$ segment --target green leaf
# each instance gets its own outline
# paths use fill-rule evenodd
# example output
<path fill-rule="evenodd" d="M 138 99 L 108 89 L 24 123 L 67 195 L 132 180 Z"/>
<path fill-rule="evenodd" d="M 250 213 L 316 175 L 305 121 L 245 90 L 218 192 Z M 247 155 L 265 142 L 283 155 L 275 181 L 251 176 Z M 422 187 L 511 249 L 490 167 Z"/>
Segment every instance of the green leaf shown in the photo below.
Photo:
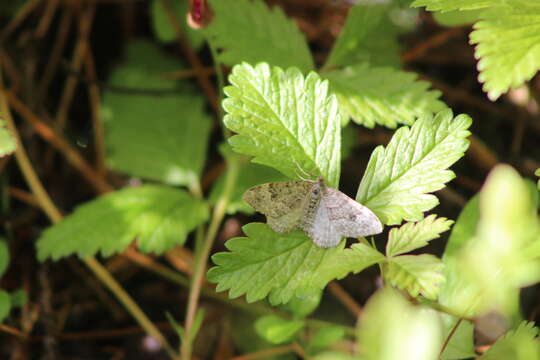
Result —
<path fill-rule="evenodd" d="M 153 31 L 157 39 L 162 42 L 167 43 L 175 41 L 177 39 L 177 35 L 166 13 L 162 4 L 162 0 L 153 0 L 151 4 L 150 14 Z M 188 1 L 171 1 L 169 2 L 181 28 L 182 32 L 186 36 L 192 47 L 196 50 L 200 49 L 204 42 L 204 38 L 200 30 L 196 30 L 189 26 L 185 18 L 188 11 Z"/>
<path fill-rule="evenodd" d="M 474 342 L 474 326 L 470 321 L 462 320 L 454 332 L 454 328 L 460 319 L 444 313 L 439 312 L 438 315 L 441 320 L 442 332 L 442 340 L 444 341 L 451 335 L 450 340 L 441 355 L 441 360 L 453 360 L 473 358 L 475 357 Z"/>
<path fill-rule="evenodd" d="M 338 251 L 339 247 L 328 250 L 317 247 L 302 231 L 296 231 L 285 234 L 280 234 L 273 231 L 265 224 L 259 223 L 251 223 L 244 226 L 243 230 L 247 237 L 239 237 L 228 240 L 225 245 L 231 252 L 223 252 L 212 255 L 212 260 L 217 266 L 210 269 L 207 275 L 208 280 L 218 284 L 216 291 L 229 290 L 229 297 L 235 298 L 245 294 L 247 302 L 254 302 L 260 300 L 269 295 L 271 304 L 276 305 L 289 302 L 294 295 L 311 294 L 316 289 L 321 289 L 325 284 L 320 285 L 320 281 L 317 277 L 318 269 L 324 261 Z"/>
<path fill-rule="evenodd" d="M 490 347 L 488 351 L 481 356 L 478 360 L 498 360 L 502 359 L 523 360 L 535 360 L 540 359 L 539 345 L 538 338 L 539 329 L 535 327 L 533 322 L 522 322 L 514 331 L 510 331 L 505 335 L 497 340 L 494 345 Z"/>
<path fill-rule="evenodd" d="M 234 66 L 229 79 L 233 86 L 226 87 L 224 91 L 228 97 L 222 102 L 227 114 L 224 119 L 225 125 L 231 130 L 239 134 L 230 138 L 229 142 L 237 152 L 254 156 L 254 162 L 273 167 L 290 178 L 300 178 L 304 172 L 314 176 L 322 175 L 331 187 L 337 187 L 340 169 L 340 146 L 341 126 L 337 100 L 334 95 L 329 94 L 328 83 L 321 80 L 317 74 L 311 73 L 304 77 L 296 68 L 290 68 L 285 72 L 278 67 L 271 68 L 266 64 L 259 64 L 254 68 L 247 64 Z"/>
<path fill-rule="evenodd" d="M 410 5 L 413 7 L 420 7 L 425 6 L 426 10 L 433 11 L 441 11 L 443 12 L 457 10 L 469 10 L 480 9 L 484 8 L 501 3 L 502 0 L 416 0 Z"/>
<path fill-rule="evenodd" d="M 396 131 L 386 149 L 382 146 L 377 147 L 372 154 L 358 191 L 356 199 L 369 208 L 378 216 L 382 223 L 389 225 L 399 224 L 402 220 L 415 221 L 423 219 L 423 212 L 431 209 L 438 204 L 438 199 L 429 193 L 443 188 L 445 183 L 454 178 L 454 173 L 447 169 L 462 156 L 468 145 L 466 137 L 470 134 L 467 130 L 471 123 L 470 117 L 463 114 L 454 118 L 450 109 L 439 112 L 435 117 L 423 116 L 414 123 L 411 128 L 402 127 Z"/>
<path fill-rule="evenodd" d="M 304 318 L 310 315 L 314 311 L 316 310 L 320 303 L 323 291 L 319 289 L 314 289 L 313 293 L 304 293 L 299 296 L 293 296 L 290 301 L 280 307 L 280 310 L 286 311 L 292 314 L 296 319 L 300 318 Z"/>
<path fill-rule="evenodd" d="M 391 229 L 388 242 L 386 248 L 386 256 L 394 256 L 412 251 L 419 248 L 426 246 L 428 242 L 439 237 L 441 233 L 447 231 L 454 222 L 443 217 L 438 218 L 433 214 L 418 222 L 414 223 L 407 223 L 398 228 Z"/>
<path fill-rule="evenodd" d="M 331 345 L 341 340 L 345 337 L 345 330 L 342 326 L 333 325 L 331 326 L 327 326 L 319 329 L 312 338 L 309 342 L 306 351 L 310 354 L 314 354 L 323 350 L 324 350 Z"/>
<path fill-rule="evenodd" d="M 440 291 L 438 300 L 440 304 L 452 310 L 454 313 L 463 315 L 465 317 L 471 317 L 475 315 L 477 310 L 479 295 L 479 289 L 468 281 L 467 277 L 464 273 L 458 260 L 460 254 L 474 239 L 480 215 L 479 208 L 479 196 L 475 196 L 466 204 L 453 227 L 444 252 L 442 259 L 445 266 L 444 272 L 446 280 Z"/>
<path fill-rule="evenodd" d="M 479 197 L 474 195 L 467 203 L 461 212 L 454 226 L 453 227 L 446 246 L 443 256 L 443 260 L 456 257 L 459 252 L 475 235 L 480 215 L 479 208 Z"/>
<path fill-rule="evenodd" d="M 420 255 L 405 255 L 396 257 L 388 258 L 384 268 L 384 276 L 386 281 L 390 284 L 400 289 L 405 290 L 413 297 L 417 297 L 420 294 L 429 299 L 433 300 L 437 298 L 440 288 L 445 280 L 443 273 L 444 265 L 441 260 L 432 255 L 426 254 Z"/>
<path fill-rule="evenodd" d="M 205 203 L 192 197 L 185 191 L 164 186 L 145 185 L 140 187 L 127 188 L 113 192 L 80 206 L 70 215 L 44 232 L 37 243 L 38 257 L 42 261 L 49 257 L 56 260 L 62 257 L 77 254 L 81 257 L 94 256 L 99 250 L 104 257 L 123 251 L 136 237 L 140 251 L 161 253 L 176 245 L 182 245 L 185 241 L 187 234 L 208 219 L 208 209 Z"/>
<path fill-rule="evenodd" d="M 9 252 L 7 241 L 4 237 L 0 237 L 0 277 L 3 275 L 7 268 L 9 264 L 10 257 Z"/>
<path fill-rule="evenodd" d="M 243 201 L 242 197 L 246 190 L 253 186 L 260 184 L 269 182 L 284 181 L 288 180 L 288 178 L 279 172 L 270 167 L 256 164 L 254 163 L 246 163 L 240 170 L 238 174 L 238 179 L 236 183 L 227 205 L 226 212 L 231 215 L 240 212 L 248 214 L 254 213 L 253 208 Z M 215 205 L 223 192 L 224 186 L 225 174 L 223 174 L 213 185 L 209 198 L 210 204 Z"/>
<path fill-rule="evenodd" d="M 476 288 L 479 295 L 478 312 L 482 311 L 499 310 L 505 312 L 513 311 L 515 294 L 522 287 L 530 285 L 540 280 L 540 263 L 537 256 L 529 247 L 536 245 L 540 239 L 540 224 L 537 217 L 536 208 L 527 184 L 514 169 L 507 165 L 499 165 L 492 170 L 480 194 L 480 219 L 475 236 L 459 254 L 457 265 L 471 287 Z"/>
<path fill-rule="evenodd" d="M 362 360 L 399 360 L 404 359 L 427 360 L 437 359 L 442 344 L 440 324 L 436 313 L 425 308 L 411 305 L 397 292 L 391 289 L 384 288 L 371 297 L 366 306 L 362 319 L 359 323 L 358 338 L 358 353 Z"/>
<path fill-rule="evenodd" d="M 480 19 L 480 16 L 484 10 L 482 9 L 477 9 L 475 10 L 467 10 L 469 11 L 456 10 L 445 12 L 434 12 L 433 17 L 438 24 L 449 27 L 466 25 L 474 23 Z"/>
<path fill-rule="evenodd" d="M 372 247 L 363 243 L 352 244 L 350 248 L 337 251 L 324 262 L 322 263 L 317 275 L 318 281 L 322 286 L 326 285 L 329 281 L 336 279 L 341 279 L 351 272 L 356 274 L 374 264 L 384 261 L 385 260 L 385 256 Z"/>
<path fill-rule="evenodd" d="M 1 323 L 6 319 L 9 314 L 11 310 L 11 298 L 9 294 L 5 291 L 4 290 L 0 290 L 0 323 Z"/>
<path fill-rule="evenodd" d="M 15 139 L 11 133 L 7 128 L 4 120 L 0 117 L 0 157 L 13 153 L 16 149 L 17 143 Z"/>
<path fill-rule="evenodd" d="M 335 93 L 344 114 L 357 123 L 370 128 L 377 124 L 391 128 L 395 128 L 399 123 L 411 124 L 419 117 L 425 114 L 430 114 L 442 110 L 446 107 L 439 99 L 441 92 L 437 90 L 429 90 L 430 83 L 417 80 L 417 74 L 406 72 L 388 67 L 371 67 L 366 63 L 348 67 L 344 69 L 331 71 L 323 74 L 330 82 L 331 88 Z"/>
<path fill-rule="evenodd" d="M 258 334 L 264 339 L 273 344 L 281 344 L 289 341 L 294 338 L 295 334 L 304 327 L 304 320 L 288 320 L 275 315 L 267 315 L 256 320 L 255 327 Z"/>
<path fill-rule="evenodd" d="M 333 47 L 324 67 L 338 67 L 350 65 L 363 62 L 367 62 L 374 66 L 391 66 L 396 68 L 400 66 L 400 62 L 398 38 L 398 27 L 390 21 L 388 15 L 390 10 L 390 6 L 375 3 L 367 4 L 358 4 L 350 8 L 346 21 Z"/>
<path fill-rule="evenodd" d="M 516 88 L 520 86 L 526 81 L 530 80 L 540 67 L 540 3 L 536 1 L 524 0 L 512 0 L 498 6 L 494 6 L 482 13 L 482 20 L 474 25 L 475 30 L 470 34 L 470 44 L 477 44 L 475 51 L 475 57 L 480 59 L 477 67 L 480 72 L 478 79 L 484 84 L 483 89 L 487 92 L 490 99 L 495 100 L 510 88 Z"/>
<path fill-rule="evenodd" d="M 104 113 L 106 142 L 108 147 L 108 162 L 113 169 L 135 176 L 164 182 L 175 185 L 196 186 L 205 160 L 208 138 L 211 125 L 211 119 L 204 109 L 204 99 L 197 95 L 191 95 L 186 92 L 174 93 L 180 89 L 177 83 L 160 77 L 162 73 L 178 70 L 179 64 L 175 59 L 164 54 L 153 44 L 140 41 L 130 44 L 128 60 L 112 74 L 108 85 L 151 91 L 165 91 L 153 95 L 141 93 L 137 94 L 108 91 L 104 94 Z"/>
<path fill-rule="evenodd" d="M 299 30 L 294 22 L 286 17 L 281 8 L 277 7 L 270 9 L 260 0 L 249 1 L 245 0 L 211 0 L 210 5 L 214 12 L 214 19 L 204 30 L 209 37 L 211 44 L 219 50 L 219 61 L 231 66 L 243 62 L 253 63 L 266 62 L 272 65 L 286 68 L 295 66 L 305 72 L 314 69 L 312 57 L 303 34 Z"/>
<path fill-rule="evenodd" d="M 231 314 L 230 319 L 231 325 L 230 330 L 230 334 L 234 344 L 235 349 L 237 349 L 239 354 L 246 354 L 274 348 L 275 346 L 259 336 L 254 328 L 254 324 L 259 317 L 247 312 L 231 309 Z M 295 360 L 293 356 L 278 356 L 276 357 L 268 357 L 268 360 Z"/>
<path fill-rule="evenodd" d="M 26 304 L 28 300 L 28 296 L 26 292 L 22 289 L 17 289 L 19 290 L 16 290 L 10 294 L 12 307 L 22 307 Z"/>
<path fill-rule="evenodd" d="M 341 159 L 346 160 L 352 153 L 355 147 L 358 146 L 358 133 L 356 128 L 352 126 L 347 125 L 342 127 L 341 140 Z"/>

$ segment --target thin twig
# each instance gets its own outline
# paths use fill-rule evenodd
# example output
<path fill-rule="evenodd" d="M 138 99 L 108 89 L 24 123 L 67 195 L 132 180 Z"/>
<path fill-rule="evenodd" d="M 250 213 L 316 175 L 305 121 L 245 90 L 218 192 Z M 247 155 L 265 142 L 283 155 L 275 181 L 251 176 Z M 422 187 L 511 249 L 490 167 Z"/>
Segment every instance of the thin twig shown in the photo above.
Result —
<path fill-rule="evenodd" d="M 462 34 L 464 30 L 471 28 L 468 24 L 467 26 L 463 26 L 453 27 L 447 30 L 441 32 L 435 35 L 413 48 L 407 51 L 401 55 L 401 60 L 404 62 L 410 62 L 422 56 L 426 52 L 430 49 L 440 46 L 444 44 L 451 38 Z"/>
<path fill-rule="evenodd" d="M 93 123 L 94 143 L 96 153 L 95 158 L 96 170 L 101 177 L 105 177 L 106 173 L 105 156 L 106 156 L 103 124 L 100 111 L 101 105 L 101 100 L 99 88 L 95 83 L 97 78 L 93 56 L 89 45 L 85 54 L 85 68 L 89 81 L 88 90 L 89 102 L 91 107 L 92 123 Z"/>
<path fill-rule="evenodd" d="M 83 64 L 84 56 L 88 46 L 88 38 L 91 28 L 95 11 L 95 6 L 91 5 L 82 13 L 79 26 L 79 37 L 73 55 L 72 61 L 70 66 L 74 71 L 79 72 Z M 69 76 L 66 81 L 56 115 L 56 120 L 59 127 L 61 130 L 65 126 L 69 109 L 76 87 L 78 78 L 73 76 Z"/>
<path fill-rule="evenodd" d="M 183 247 L 176 247 L 165 253 L 165 257 L 174 268 L 187 274 L 192 275 L 193 267 L 193 255 L 189 251 L 189 250 Z"/>
<path fill-rule="evenodd" d="M 285 317 L 287 315 L 262 304 L 248 304 L 242 299 L 230 299 L 226 293 L 217 293 L 214 286 L 206 282 L 201 289 L 201 294 L 205 297 L 244 311 L 256 315 L 267 315 L 272 314 Z M 128 249 L 123 254 L 126 258 L 135 263 L 174 283 L 184 287 L 190 287 L 190 282 L 188 278 L 169 268 L 163 265 L 151 258 L 132 249 Z"/>
<path fill-rule="evenodd" d="M 26 180 L 44 212 L 47 214 L 54 223 L 58 222 L 63 218 L 61 213 L 51 200 L 34 170 L 25 149 L 22 145 L 21 140 L 12 118 L 11 113 L 6 96 L 7 94 L 3 85 L 3 81 L 0 76 L 0 109 L 8 128 L 15 139 L 17 144 L 17 148 L 15 152 L 15 157 L 22 172 L 25 176 Z"/>
<path fill-rule="evenodd" d="M 37 94 L 38 94 L 38 101 L 41 102 L 45 95 L 60 63 L 61 57 L 64 50 L 71 26 L 73 15 L 69 8 L 66 8 L 63 12 L 53 44 L 54 44 L 47 59 L 41 80 L 39 83 Z"/>
<path fill-rule="evenodd" d="M 28 0 L 18 11 L 16 15 L 12 19 L 10 23 L 6 26 L 0 34 L 0 43 L 4 42 L 12 33 L 36 8 L 40 4 L 40 0 Z"/>
<path fill-rule="evenodd" d="M 23 332 L 19 330 L 4 324 L 0 324 L 0 331 L 3 332 L 13 335 L 22 339 L 24 339 L 26 338 L 26 334 Z"/>
<path fill-rule="evenodd" d="M 122 303 L 126 309 L 146 331 L 151 336 L 158 341 L 172 358 L 178 358 L 175 352 L 161 333 L 143 312 L 137 304 L 104 267 L 93 257 L 87 257 L 89 258 L 82 259 L 85 263 L 94 273 L 109 289 L 118 299 Z"/>
<path fill-rule="evenodd" d="M 150 257 L 140 253 L 135 250 L 131 248 L 129 248 L 121 254 L 133 262 L 163 277 L 164 278 L 183 286 L 189 286 L 189 280 L 177 272 L 172 270 L 166 266 L 161 264 Z"/>
<path fill-rule="evenodd" d="M 510 150 L 511 154 L 515 157 L 519 156 L 523 142 L 524 135 L 527 127 L 527 122 L 522 113 L 521 116 L 519 116 L 515 119 L 513 135 Z"/>
<path fill-rule="evenodd" d="M 181 70 L 162 74 L 160 77 L 168 79 L 174 79 L 176 80 L 194 78 L 192 77 L 197 77 L 198 73 L 193 69 L 188 69 L 184 70 Z M 214 74 L 216 68 L 212 67 L 207 67 L 203 68 L 202 73 L 207 76 Z"/>
<path fill-rule="evenodd" d="M 356 317 L 360 316 L 362 309 L 360 305 L 353 299 L 351 295 L 346 292 L 336 281 L 333 281 L 328 284 L 328 288 L 333 295 Z"/>
<path fill-rule="evenodd" d="M 14 124 L 5 94 L 6 94 L 2 79 L 0 77 L 0 110 L 5 118 L 7 126 L 16 140 L 18 145 L 15 154 L 17 160 L 20 168 L 29 186 L 41 205 L 42 209 L 53 223 L 57 223 L 62 220 L 63 216 L 52 201 L 33 168 L 26 153 L 17 130 Z M 94 257 L 89 257 L 82 260 L 91 269 L 98 279 L 105 284 L 140 325 L 145 329 L 147 333 L 158 341 L 172 358 L 176 358 L 176 353 L 159 331 L 128 294 L 103 266 Z"/>
<path fill-rule="evenodd" d="M 35 38 L 39 40 L 44 37 L 48 30 L 54 16 L 60 4 L 59 0 L 48 0 L 44 11 L 40 18 L 40 21 L 34 33 Z"/>
<path fill-rule="evenodd" d="M 106 182 L 103 178 L 98 175 L 95 171 L 77 151 L 61 136 L 45 123 L 19 100 L 12 92 L 6 92 L 7 98 L 13 107 L 23 118 L 31 123 L 36 131 L 40 136 L 63 154 L 67 161 L 77 169 L 89 183 L 100 193 L 105 193 L 113 190 L 113 187 Z"/>
<path fill-rule="evenodd" d="M 491 170 L 494 166 L 498 164 L 498 158 L 495 152 L 488 147 L 484 142 L 475 135 L 471 135 L 469 138 L 470 144 L 469 148 L 466 154 L 469 158 L 475 162 L 478 166 L 487 171 Z"/>
<path fill-rule="evenodd" d="M 38 207 L 39 209 L 40 205 L 35 196 L 21 189 L 10 187 L 9 190 L 9 195 L 31 206 Z"/>
<path fill-rule="evenodd" d="M 21 76 L 18 70 L 10 57 L 6 52 L 0 53 L 1 58 L 0 61 L 2 65 L 2 69 L 5 73 L 10 82 L 9 81 L 12 91 L 17 92 L 21 89 Z"/>
<path fill-rule="evenodd" d="M 272 356 L 297 352 L 293 344 L 263 350 L 249 354 L 234 357 L 230 360 L 252 360 L 271 357 Z"/>
<path fill-rule="evenodd" d="M 197 74 L 197 80 L 200 86 L 207 97 L 216 115 L 219 116 L 220 112 L 220 108 L 217 96 L 213 86 L 209 80 L 205 71 L 205 69 L 195 52 L 191 48 L 184 38 L 183 33 L 178 20 L 171 6 L 169 0 L 161 0 L 160 4 L 163 8 L 171 25 L 175 31 L 180 48 L 187 58 L 190 64 Z"/>

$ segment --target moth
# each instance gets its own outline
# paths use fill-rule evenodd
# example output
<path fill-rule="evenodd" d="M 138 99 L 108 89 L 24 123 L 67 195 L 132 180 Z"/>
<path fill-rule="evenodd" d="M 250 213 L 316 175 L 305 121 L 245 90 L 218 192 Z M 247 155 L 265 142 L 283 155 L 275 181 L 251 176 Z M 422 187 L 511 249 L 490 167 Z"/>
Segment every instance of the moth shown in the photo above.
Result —
<path fill-rule="evenodd" d="M 377 234 L 382 232 L 382 224 L 373 212 L 338 190 L 325 186 L 323 179 L 319 177 L 315 182 L 309 180 L 265 183 L 251 188 L 246 191 L 243 198 L 250 206 L 267 217 L 267 223 L 275 232 L 286 233 L 298 228 L 303 230 L 318 247 L 329 248 L 337 246 L 343 237 L 359 237 Z"/>

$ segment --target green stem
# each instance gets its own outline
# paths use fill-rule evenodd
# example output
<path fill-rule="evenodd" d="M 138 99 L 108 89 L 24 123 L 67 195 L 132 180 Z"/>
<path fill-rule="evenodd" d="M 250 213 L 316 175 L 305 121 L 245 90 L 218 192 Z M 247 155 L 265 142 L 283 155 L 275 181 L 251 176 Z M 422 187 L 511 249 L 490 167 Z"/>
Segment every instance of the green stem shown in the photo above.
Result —
<path fill-rule="evenodd" d="M 195 239 L 194 256 L 196 260 L 203 244 L 204 236 L 205 232 L 204 225 L 201 225 L 197 227 L 195 234 Z M 189 187 L 190 191 L 195 198 L 203 200 L 203 194 L 201 186 L 199 180 L 193 181 Z"/>
<path fill-rule="evenodd" d="M 451 339 L 456 332 L 459 326 L 463 320 L 462 318 L 459 318 L 455 325 L 453 327 L 448 335 L 445 340 L 441 348 L 439 356 L 442 358 L 442 355 L 447 347 Z"/>
<path fill-rule="evenodd" d="M 219 116 L 221 120 L 223 117 L 223 109 L 221 105 L 224 97 L 223 88 L 224 90 L 225 83 L 222 64 L 219 60 L 218 53 L 212 42 L 210 38 L 205 35 L 206 44 L 207 43 L 211 53 L 213 60 L 215 71 L 217 78 L 219 92 L 218 95 L 218 101 L 220 105 L 219 108 Z M 229 129 L 224 125 L 222 121 L 220 121 L 221 126 L 223 131 L 224 138 L 226 139 L 232 135 Z"/>
<path fill-rule="evenodd" d="M 188 301 L 185 325 L 185 339 L 195 338 L 190 335 L 197 309 L 198 301 L 201 291 L 204 274 L 206 267 L 207 259 L 211 250 L 213 243 L 226 212 L 226 208 L 229 202 L 230 197 L 234 189 L 238 175 L 239 169 L 239 161 L 237 156 L 229 158 L 228 167 L 225 179 L 224 191 L 213 210 L 212 219 L 207 232 L 200 252 L 195 262 L 195 266 Z M 192 344 L 186 341 L 181 347 L 182 360 L 191 360 Z"/>

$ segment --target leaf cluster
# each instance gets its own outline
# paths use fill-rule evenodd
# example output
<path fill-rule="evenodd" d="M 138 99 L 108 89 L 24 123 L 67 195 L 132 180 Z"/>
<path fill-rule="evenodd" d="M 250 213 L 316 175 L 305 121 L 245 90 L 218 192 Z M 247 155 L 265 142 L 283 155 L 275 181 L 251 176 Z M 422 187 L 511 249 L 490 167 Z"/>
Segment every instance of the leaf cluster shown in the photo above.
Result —
<path fill-rule="evenodd" d="M 483 89 L 491 100 L 495 100 L 510 89 L 518 88 L 526 81 L 530 80 L 540 68 L 539 54 L 540 50 L 540 28 L 538 24 L 540 17 L 540 5 L 537 1 L 517 0 L 415 0 L 411 6 L 425 6 L 427 10 L 442 12 L 440 13 L 455 11 L 454 19 L 450 20 L 450 25 L 474 22 L 474 30 L 470 35 L 470 43 L 475 45 L 475 57 L 479 59 L 478 66 L 480 73 L 478 80 L 484 84 Z"/>
<path fill-rule="evenodd" d="M 188 36 L 195 45 L 204 37 L 219 63 L 232 66 L 222 102 L 224 133 L 235 133 L 220 147 L 227 169 L 205 196 L 201 186 L 212 124 L 204 99 L 189 82 L 164 77 L 182 65 L 150 41 L 140 40 L 130 43 L 123 64 L 112 72 L 102 102 L 109 167 L 131 179 L 131 185 L 82 204 L 62 221 L 44 230 L 37 243 L 38 258 L 58 260 L 71 255 L 108 257 L 126 250 L 134 242 L 140 252 L 162 254 L 176 246 L 183 246 L 198 227 L 203 234 L 206 222 L 219 226 L 218 210 L 230 215 L 254 213 L 240 198 L 249 187 L 266 182 L 322 176 L 330 187 L 339 188 L 343 154 L 349 152 L 344 135 L 358 124 L 369 129 L 379 125 L 395 130 L 388 144 L 379 146 L 371 153 L 366 169 L 354 169 L 360 179 L 355 200 L 372 210 L 388 229 L 387 234 L 371 239 L 355 239 L 330 249 L 319 248 L 301 230 L 279 235 L 264 223 L 252 222 L 242 227 L 244 234 L 225 241 L 226 251 L 215 253 L 206 278 L 231 298 L 245 297 L 248 304 L 265 299 L 273 306 L 281 306 L 282 312 L 254 319 L 254 332 L 271 345 L 299 341 L 308 354 L 323 358 L 350 358 L 339 351 L 324 355 L 324 349 L 348 336 L 354 338 L 361 359 L 460 359 L 473 356 L 473 326 L 469 319 L 495 310 L 510 318 L 519 318 L 518 294 L 521 288 L 540 281 L 540 226 L 536 212 L 538 192 L 509 166 L 495 167 L 478 196 L 471 200 L 453 228 L 442 259 L 419 250 L 451 228 L 453 221 L 433 214 L 425 215 L 440 203 L 435 193 L 455 177 L 451 167 L 463 156 L 469 145 L 471 118 L 464 114 L 454 116 L 427 82 L 399 68 L 398 26 L 388 14 L 396 4 L 359 3 L 351 8 L 343 28 L 325 63 L 318 71 L 306 41 L 296 25 L 277 7 L 271 8 L 259 0 L 210 1 L 216 19 L 206 28 Z M 487 1 L 416 0 L 413 5 L 439 11 L 482 10 L 470 40 L 477 45 L 482 80 L 491 99 L 531 78 L 537 69 L 536 27 L 538 6 L 521 0 Z M 322 326 L 306 337 L 312 327 L 308 317 L 318 306 L 327 283 L 362 271 L 376 264 L 385 286 L 370 298 L 357 329 L 346 329 L 341 325 Z M 481 358 L 538 358 L 537 329 L 529 323 L 514 324 L 513 328 Z M 157 0 L 152 3 L 153 29 L 161 42 L 170 42 L 176 36 Z M 205 315 L 199 311 L 189 332 L 169 315 L 169 320 L 182 342 L 193 343 Z M 0 126 L 0 156 L 15 150 L 15 142 L 6 129 Z M 0 290 L 0 322 L 7 314 L 14 297 Z M 7 249 L 0 241 L 0 274 L 6 269 Z M 384 252 L 376 244 L 386 239 Z M 198 238 L 195 253 L 201 254 Z M 504 46 L 495 45 L 502 38 Z"/>

